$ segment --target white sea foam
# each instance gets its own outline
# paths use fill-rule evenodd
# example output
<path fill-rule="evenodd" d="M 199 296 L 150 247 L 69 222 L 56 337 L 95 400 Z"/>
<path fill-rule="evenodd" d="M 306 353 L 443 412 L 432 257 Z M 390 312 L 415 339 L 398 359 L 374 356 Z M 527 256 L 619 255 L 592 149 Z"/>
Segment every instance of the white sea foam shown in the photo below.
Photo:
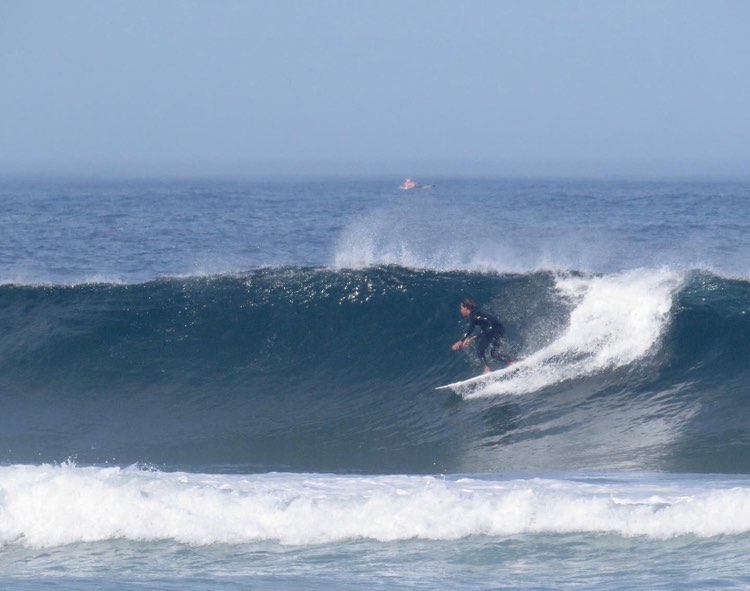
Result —
<path fill-rule="evenodd" d="M 750 481 L 713 480 L 661 481 L 584 481 L 565 479 L 504 479 L 444 478 L 424 476 L 343 476 L 296 474 L 271 474 L 246 476 L 169 473 L 131 469 L 42 465 L 0 467 L 0 543 L 44 547 L 121 538 L 139 541 L 168 540 L 197 545 L 270 541 L 291 545 L 315 544 L 363 538 L 384 541 L 411 539 L 450 540 L 476 535 L 505 536 L 527 533 L 609 533 L 625 536 L 645 536 L 659 539 L 685 535 L 706 537 L 750 532 Z"/>
<path fill-rule="evenodd" d="M 591 375 L 605 370 L 628 365 L 645 357 L 657 347 L 660 339 L 669 324 L 674 297 L 683 282 L 683 275 L 667 269 L 649 270 L 640 269 L 606 276 L 560 276 L 555 284 L 559 294 L 570 303 L 571 311 L 567 328 L 548 345 L 526 357 L 509 372 L 475 390 L 469 395 L 474 397 L 501 394 L 514 394 L 532 392 L 567 379 Z"/>

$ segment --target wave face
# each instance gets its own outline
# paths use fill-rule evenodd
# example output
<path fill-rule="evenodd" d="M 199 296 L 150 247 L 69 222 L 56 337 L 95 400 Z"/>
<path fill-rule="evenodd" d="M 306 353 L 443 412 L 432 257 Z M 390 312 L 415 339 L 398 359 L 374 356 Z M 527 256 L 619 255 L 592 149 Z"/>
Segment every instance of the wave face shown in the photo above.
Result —
<path fill-rule="evenodd" d="M 134 285 L 0 286 L 2 329 L 0 336 L 0 451 L 2 464 L 55 463 L 71 458 L 81 465 L 133 464 L 198 472 L 244 473 L 276 471 L 388 474 L 487 473 L 522 470 L 623 469 L 729 473 L 750 471 L 749 405 L 750 283 L 705 273 L 645 269 L 607 275 L 539 272 L 519 274 L 419 271 L 389 266 L 350 271 L 292 267 L 257 270 L 246 274 L 163 280 Z M 516 371 L 462 397 L 434 387 L 475 375 L 480 370 L 473 351 L 452 352 L 450 346 L 464 328 L 456 304 L 468 295 L 505 320 L 508 351 L 522 359 Z"/>

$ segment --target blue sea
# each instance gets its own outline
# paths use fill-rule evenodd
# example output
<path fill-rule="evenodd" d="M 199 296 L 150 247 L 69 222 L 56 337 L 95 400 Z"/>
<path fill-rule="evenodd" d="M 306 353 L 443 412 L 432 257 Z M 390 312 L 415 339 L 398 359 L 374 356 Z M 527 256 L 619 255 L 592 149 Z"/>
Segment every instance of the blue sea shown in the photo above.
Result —
<path fill-rule="evenodd" d="M 0 588 L 12 590 L 467 590 L 691 590 L 750 589 L 750 180 L 418 179 L 432 187 L 399 191 L 400 177 L 148 180 L 0 179 Z M 465 329 L 457 303 L 468 296 L 505 322 L 507 352 L 520 361 L 477 387 L 435 388 L 481 373 L 474 349 L 450 349 Z"/>

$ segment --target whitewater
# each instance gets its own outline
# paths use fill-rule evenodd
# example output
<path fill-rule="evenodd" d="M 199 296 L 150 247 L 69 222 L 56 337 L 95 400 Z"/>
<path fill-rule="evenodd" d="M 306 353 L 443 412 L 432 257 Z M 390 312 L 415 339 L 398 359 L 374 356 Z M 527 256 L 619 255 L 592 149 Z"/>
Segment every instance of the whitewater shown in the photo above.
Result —
<path fill-rule="evenodd" d="M 3 179 L 0 183 L 0 398 L 0 586 L 15 589 L 507 589 L 744 589 L 750 585 L 745 558 L 750 547 L 750 318 L 750 183 L 740 180 L 430 179 L 431 189 L 400 192 L 398 178 L 309 179 L 285 180 L 108 181 Z M 477 375 L 482 369 L 472 349 L 455 352 L 449 347 L 464 330 L 457 302 L 471 296 L 506 324 L 505 349 L 520 360 L 511 369 L 471 387 L 435 391 L 435 387 Z"/>

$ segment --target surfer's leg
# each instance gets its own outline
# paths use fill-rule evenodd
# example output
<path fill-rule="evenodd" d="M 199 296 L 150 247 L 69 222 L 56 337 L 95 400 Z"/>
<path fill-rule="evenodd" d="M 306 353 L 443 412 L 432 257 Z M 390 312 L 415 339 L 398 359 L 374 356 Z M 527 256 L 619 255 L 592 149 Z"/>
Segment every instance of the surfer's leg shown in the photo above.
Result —
<path fill-rule="evenodd" d="M 501 343 L 501 336 L 497 336 L 492 339 L 490 354 L 491 357 L 508 365 L 512 364 L 515 360 L 511 357 L 504 353 L 500 351 Z"/>
<path fill-rule="evenodd" d="M 477 353 L 479 358 L 482 363 L 484 368 L 483 372 L 488 373 L 491 371 L 488 363 L 486 357 L 486 352 L 487 348 L 490 344 L 490 339 L 485 335 L 480 335 L 476 341 L 477 349 Z"/>

